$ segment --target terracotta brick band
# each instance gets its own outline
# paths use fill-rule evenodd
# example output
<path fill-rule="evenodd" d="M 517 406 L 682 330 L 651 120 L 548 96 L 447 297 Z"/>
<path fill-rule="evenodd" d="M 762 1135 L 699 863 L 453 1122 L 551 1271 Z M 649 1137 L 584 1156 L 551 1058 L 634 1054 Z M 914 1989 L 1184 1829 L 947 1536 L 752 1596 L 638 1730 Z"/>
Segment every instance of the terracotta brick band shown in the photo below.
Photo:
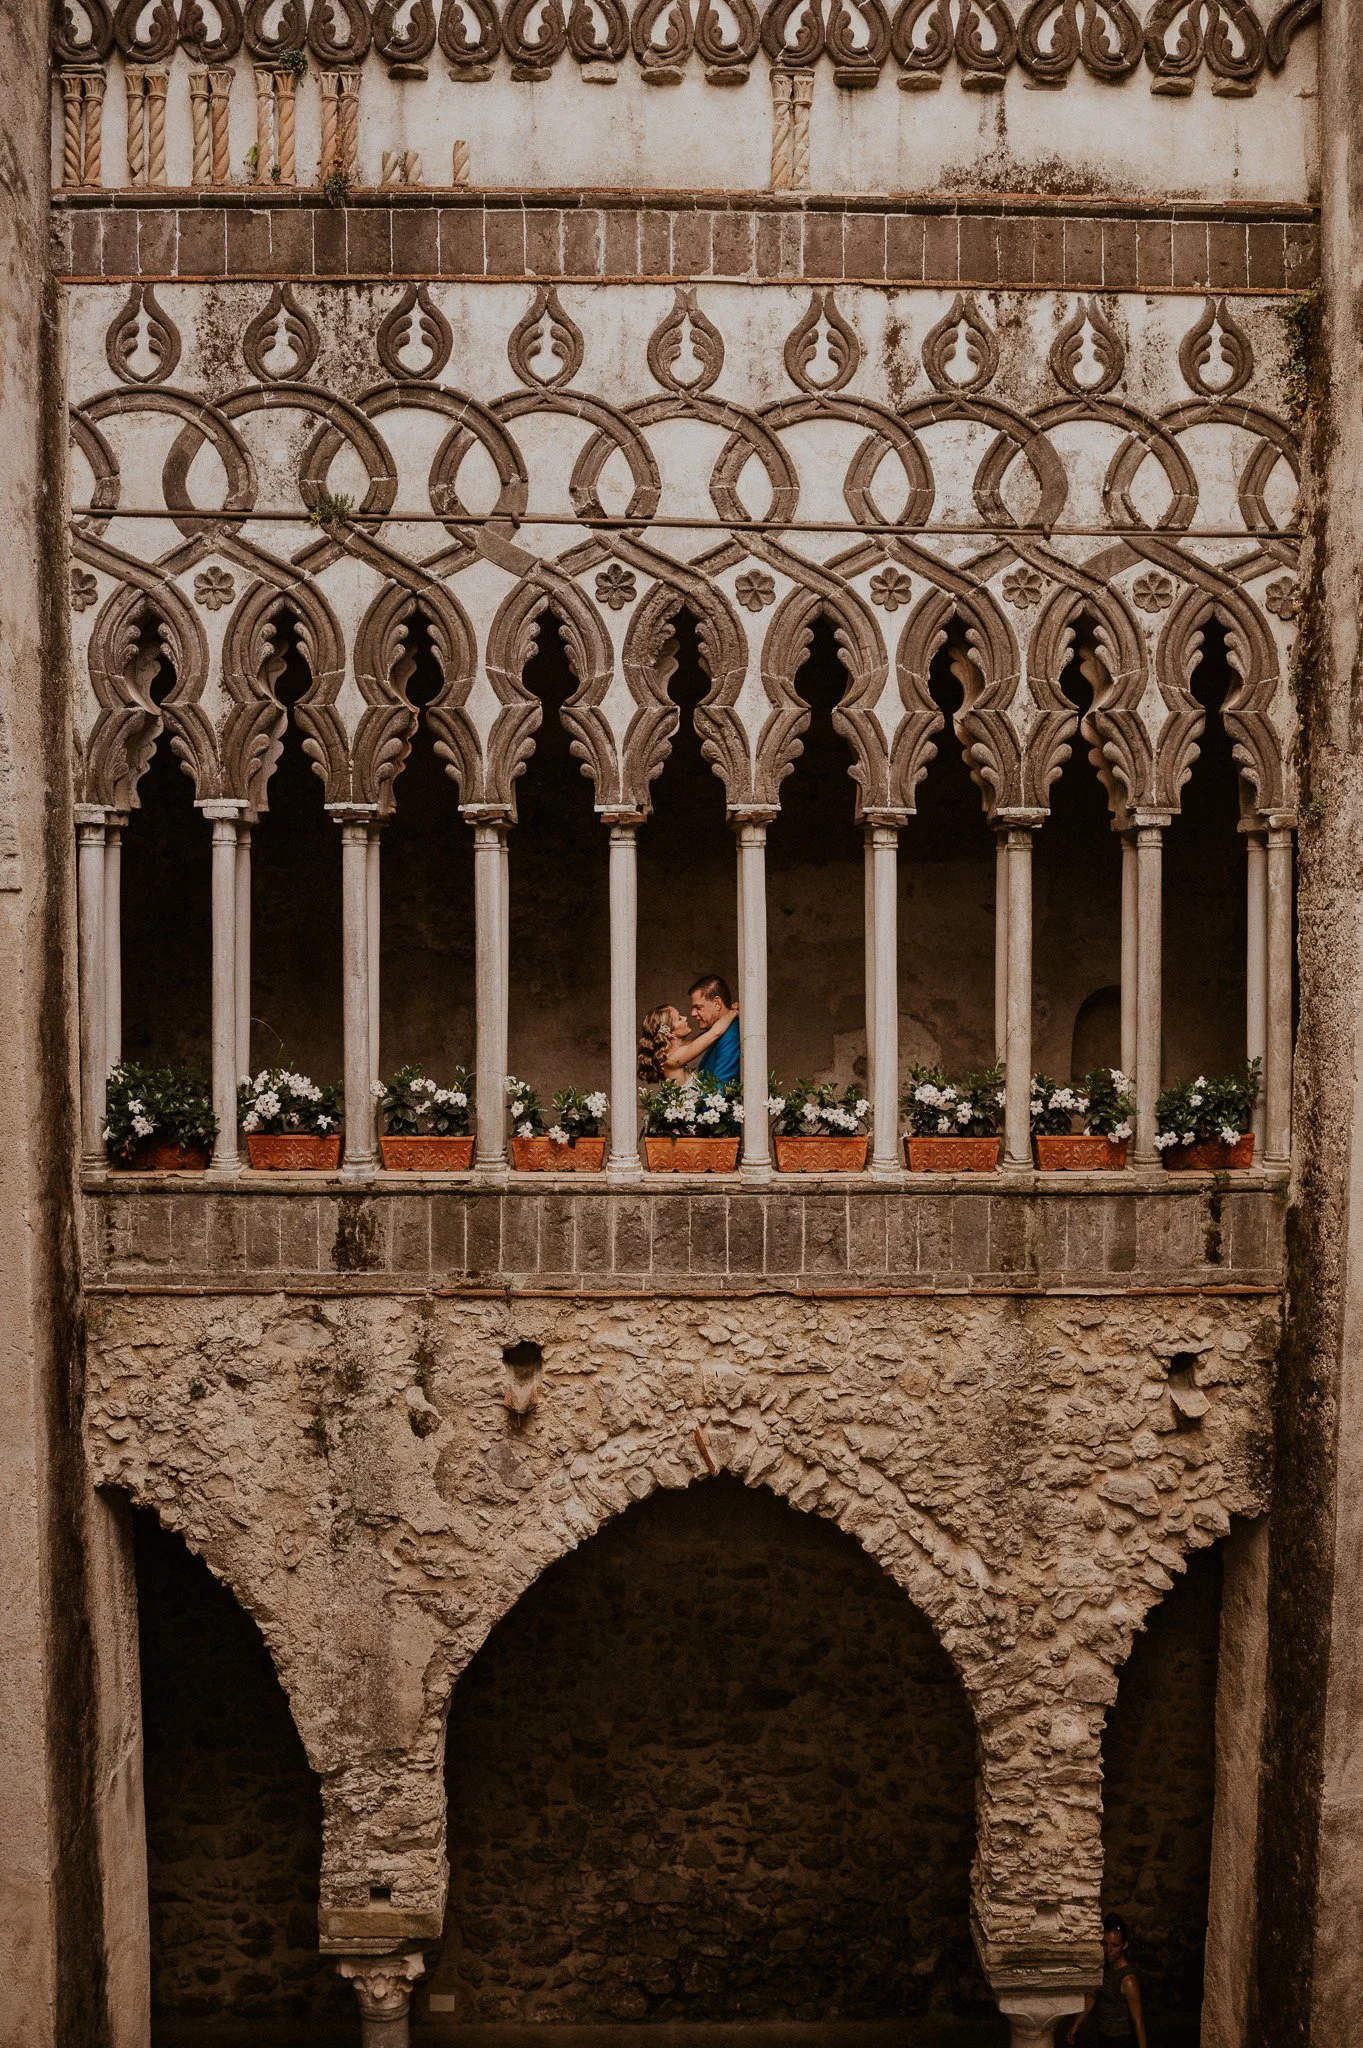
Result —
<path fill-rule="evenodd" d="M 391 193 L 333 209 L 313 194 L 284 195 L 262 206 L 254 194 L 206 194 L 203 204 L 145 203 L 147 194 L 73 196 L 56 202 L 59 273 L 76 281 L 250 277 L 306 279 L 447 278 L 610 280 L 709 278 L 740 281 L 835 280 L 1095 290 L 1297 292 L 1318 272 L 1318 226 L 1312 208 L 1274 206 L 1154 206 L 1138 201 L 1014 197 L 813 200 L 785 194 L 697 195 L 621 193 L 459 194 Z"/>

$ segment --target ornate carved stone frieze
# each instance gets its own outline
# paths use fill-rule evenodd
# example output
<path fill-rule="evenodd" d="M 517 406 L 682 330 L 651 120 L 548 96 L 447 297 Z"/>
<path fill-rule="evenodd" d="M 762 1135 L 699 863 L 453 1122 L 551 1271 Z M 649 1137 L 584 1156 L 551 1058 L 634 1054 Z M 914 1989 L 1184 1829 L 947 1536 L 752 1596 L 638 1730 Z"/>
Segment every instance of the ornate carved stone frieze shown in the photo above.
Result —
<path fill-rule="evenodd" d="M 953 63 L 967 85 L 1000 78 L 1016 65 L 1042 85 L 1060 85 L 1077 67 L 1106 82 L 1120 82 L 1144 63 L 1155 91 L 1187 90 L 1201 69 L 1232 88 L 1250 88 L 1265 68 L 1282 69 L 1294 37 L 1319 14 L 1319 0 L 1283 0 L 1260 15 L 1248 0 L 1154 0 L 1142 21 L 1127 0 L 984 0 L 747 0 L 636 0 L 570 0 L 415 0 L 407 8 L 390 0 L 208 0 L 118 0 L 59 0 L 53 14 L 52 53 L 59 66 L 103 63 L 116 50 L 134 66 L 166 65 L 179 46 L 195 64 L 227 64 L 241 51 L 265 66 L 304 53 L 321 68 L 354 68 L 369 58 L 419 74 L 437 50 L 460 73 L 479 76 L 501 55 L 515 78 L 540 79 L 560 60 L 613 68 L 629 55 L 658 82 L 695 57 L 718 84 L 727 72 L 750 66 L 760 47 L 772 66 L 799 72 L 828 59 L 840 84 L 855 88 L 892 66 L 909 87 L 932 88 Z"/>
<path fill-rule="evenodd" d="M 542 714 L 523 671 L 544 630 L 561 633 L 578 683 L 562 714 L 600 809 L 646 812 L 678 718 L 668 695 L 677 613 L 693 617 L 711 686 L 696 719 L 732 812 L 777 805 L 809 715 L 798 682 L 817 619 L 829 621 L 848 678 L 835 717 L 851 748 L 858 812 L 911 812 L 942 723 L 930 669 L 944 649 L 962 690 L 955 725 L 989 813 L 1044 809 L 1081 721 L 1061 678 L 1077 652 L 1092 693 L 1080 728 L 1115 813 L 1177 810 L 1205 718 L 1191 681 L 1210 621 L 1218 622 L 1236 679 L 1221 711 L 1255 813 L 1291 808 L 1294 715 L 1288 678 L 1294 627 L 1296 444 L 1276 405 L 1284 333 L 1272 305 L 1210 297 L 1137 298 L 836 289 L 446 286 L 371 289 L 303 286 L 79 288 L 73 300 L 73 636 L 87 675 L 77 730 L 84 799 L 127 809 L 159 730 L 168 729 L 202 799 L 226 795 L 262 809 L 284 724 L 274 685 L 291 636 L 312 676 L 296 712 L 329 800 L 393 808 L 419 712 L 405 695 L 411 632 L 428 634 L 444 681 L 426 713 L 466 809 L 508 814 Z M 151 698 L 140 649 L 157 643 L 174 685 Z"/>

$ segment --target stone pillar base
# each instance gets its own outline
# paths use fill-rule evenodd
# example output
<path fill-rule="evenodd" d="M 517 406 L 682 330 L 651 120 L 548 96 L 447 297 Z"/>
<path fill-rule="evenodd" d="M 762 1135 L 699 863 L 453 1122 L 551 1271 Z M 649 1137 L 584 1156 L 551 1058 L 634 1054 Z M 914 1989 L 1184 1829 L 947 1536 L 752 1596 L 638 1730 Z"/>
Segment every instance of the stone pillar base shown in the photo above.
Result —
<path fill-rule="evenodd" d="M 997 1994 L 1000 2010 L 1011 2021 L 1011 2048 L 1052 2048 L 1057 2023 L 1082 2011 L 1088 1987 L 1076 1985 L 1070 1988 L 1050 1987 L 1045 1989 L 1004 1991 Z"/>

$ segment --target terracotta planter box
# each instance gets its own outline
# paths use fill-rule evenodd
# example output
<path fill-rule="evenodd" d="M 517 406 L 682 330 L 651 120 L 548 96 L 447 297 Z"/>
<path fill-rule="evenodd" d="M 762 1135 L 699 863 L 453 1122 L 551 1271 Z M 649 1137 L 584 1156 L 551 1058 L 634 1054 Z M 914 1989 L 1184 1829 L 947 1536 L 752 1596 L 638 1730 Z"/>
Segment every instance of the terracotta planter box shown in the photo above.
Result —
<path fill-rule="evenodd" d="M 817 1173 L 861 1171 L 865 1168 L 870 1139 L 864 1135 L 829 1135 L 793 1136 L 776 1134 L 773 1140 L 777 1171 Z"/>
<path fill-rule="evenodd" d="M 1242 1133 L 1232 1145 L 1218 1139 L 1202 1140 L 1191 1145 L 1166 1148 L 1161 1154 L 1165 1168 L 1172 1171 L 1197 1170 L 1218 1172 L 1247 1169 L 1252 1166 L 1255 1139 L 1253 1132 Z"/>
<path fill-rule="evenodd" d="M 424 1134 L 405 1136 L 381 1136 L 379 1142 L 384 1170 L 424 1172 L 467 1172 L 471 1168 L 475 1141 L 472 1136 L 461 1136 Z"/>
<path fill-rule="evenodd" d="M 740 1138 L 645 1136 L 644 1143 L 647 1170 L 651 1173 L 734 1173 L 737 1169 L 740 1145 Z"/>
<path fill-rule="evenodd" d="M 207 1169 L 210 1155 L 207 1148 L 198 1144 L 182 1146 L 171 1141 L 152 1139 L 138 1145 L 129 1159 L 113 1159 L 110 1163 L 114 1170 L 164 1173 L 169 1172 L 201 1172 Z"/>
<path fill-rule="evenodd" d="M 250 1165 L 254 1170 L 303 1171 L 336 1171 L 341 1163 L 341 1135 L 320 1135 L 304 1133 L 264 1134 L 252 1133 L 246 1137 Z"/>
<path fill-rule="evenodd" d="M 1113 1171 L 1123 1169 L 1126 1164 L 1128 1141 L 1088 1135 L 1039 1135 L 1033 1139 L 1038 1168 L 1044 1171 Z"/>
<path fill-rule="evenodd" d="M 546 1136 L 526 1138 L 513 1137 L 510 1142 L 512 1163 L 515 1170 L 525 1172 L 599 1172 L 603 1170 L 606 1146 L 606 1137 L 583 1137 L 567 1144 L 558 1144 Z"/>
<path fill-rule="evenodd" d="M 945 1136 L 941 1137 L 907 1137 L 905 1143 L 909 1166 L 913 1171 L 954 1172 L 992 1172 L 998 1167 L 1002 1146 L 1002 1137 Z"/>

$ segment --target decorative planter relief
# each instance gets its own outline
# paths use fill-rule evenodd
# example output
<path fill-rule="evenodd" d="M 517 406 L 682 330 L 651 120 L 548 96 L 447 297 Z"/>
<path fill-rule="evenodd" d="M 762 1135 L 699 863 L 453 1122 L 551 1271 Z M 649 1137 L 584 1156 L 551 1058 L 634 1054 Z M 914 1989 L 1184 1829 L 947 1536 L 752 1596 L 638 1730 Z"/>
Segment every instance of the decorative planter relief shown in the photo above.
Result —
<path fill-rule="evenodd" d="M 392 1171 L 462 1173 L 471 1170 L 474 1146 L 473 1137 L 418 1134 L 399 1137 L 382 1136 L 379 1141 L 384 1170 Z"/>
<path fill-rule="evenodd" d="M 129 1158 L 111 1160 L 113 1170 L 160 1173 L 177 1172 L 202 1172 L 208 1168 L 209 1154 L 205 1147 L 193 1145 L 180 1145 L 170 1141 L 152 1139 L 137 1147 Z"/>
<path fill-rule="evenodd" d="M 341 1153 L 341 1136 L 304 1133 L 267 1134 L 253 1133 L 246 1137 L 250 1166 L 255 1170 L 336 1172 L 339 1168 Z"/>
<path fill-rule="evenodd" d="M 647 1170 L 651 1173 L 732 1173 L 737 1170 L 740 1142 L 738 1138 L 707 1138 L 690 1136 L 674 1138 L 646 1136 L 644 1142 Z"/>
<path fill-rule="evenodd" d="M 849 1135 L 789 1136 L 777 1134 L 773 1140 L 777 1169 L 782 1172 L 828 1173 L 861 1171 L 865 1169 L 869 1140 L 865 1135 Z"/>
<path fill-rule="evenodd" d="M 947 1137 L 909 1137 L 905 1141 L 909 1167 L 915 1171 L 940 1172 L 992 1172 L 998 1168 L 1002 1144 L 1001 1137 Z"/>
<path fill-rule="evenodd" d="M 581 1137 L 563 1144 L 547 1136 L 513 1137 L 510 1142 L 512 1165 L 517 1172 L 602 1172 L 604 1165 L 606 1137 Z"/>
<path fill-rule="evenodd" d="M 1038 1168 L 1044 1171 L 1118 1171 L 1126 1166 L 1128 1142 L 1103 1136 L 1081 1135 L 1039 1135 L 1033 1140 Z"/>
<path fill-rule="evenodd" d="M 1170 1171 L 1190 1171 L 1194 1170 L 1218 1172 L 1247 1169 L 1252 1166 L 1255 1140 L 1253 1131 L 1242 1133 L 1233 1144 L 1220 1139 L 1205 1139 L 1186 1146 L 1167 1147 L 1162 1154 L 1164 1165 Z"/>

